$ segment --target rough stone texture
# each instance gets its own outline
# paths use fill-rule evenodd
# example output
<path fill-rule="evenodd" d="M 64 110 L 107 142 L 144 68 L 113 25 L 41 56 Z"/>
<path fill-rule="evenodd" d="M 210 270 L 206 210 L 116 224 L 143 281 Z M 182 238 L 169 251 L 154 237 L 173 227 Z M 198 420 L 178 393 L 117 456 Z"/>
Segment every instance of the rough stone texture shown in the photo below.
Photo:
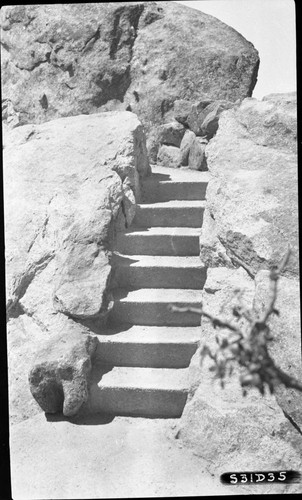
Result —
<path fill-rule="evenodd" d="M 24 379 L 30 369 L 31 353 L 37 340 L 49 335 L 71 330 L 69 322 L 77 329 L 77 321 L 85 323 L 84 331 L 88 333 L 88 327 L 96 322 L 99 328 L 105 318 L 110 302 L 110 296 L 107 292 L 110 276 L 110 248 L 116 231 L 130 225 L 135 213 L 135 203 L 140 194 L 140 179 L 150 172 L 146 152 L 145 137 L 140 123 L 134 114 L 127 112 L 110 112 L 92 115 L 64 118 L 38 125 L 27 125 L 16 128 L 4 135 L 4 196 L 5 212 L 6 290 L 8 317 L 9 384 L 12 392 L 13 418 L 18 419 L 19 410 L 25 415 L 38 411 L 31 403 L 23 402 Z"/>
<path fill-rule="evenodd" d="M 174 112 L 174 118 L 180 123 L 184 125 L 188 126 L 188 117 L 191 111 L 192 107 L 192 102 L 187 100 L 181 99 L 175 101 L 173 110 Z"/>
<path fill-rule="evenodd" d="M 162 145 L 172 145 L 176 147 L 180 147 L 180 144 L 186 130 L 183 125 L 176 121 L 172 121 L 172 122 L 155 127 L 149 132 L 147 142 L 148 156 L 151 162 L 156 163 L 159 150 Z"/>
<path fill-rule="evenodd" d="M 196 140 L 196 136 L 194 132 L 190 130 L 186 130 L 180 145 L 179 158 L 179 164 L 183 166 L 188 166 L 189 157 L 190 149 L 192 145 L 195 141 Z"/>
<path fill-rule="evenodd" d="M 158 150 L 161 144 L 173 145 L 180 148 L 178 166 L 187 166 L 191 169 L 196 170 L 207 170 L 207 164 L 205 154 L 205 150 L 207 142 L 216 134 L 218 127 L 219 117 L 222 111 L 233 107 L 235 104 L 225 100 L 212 100 L 211 97 L 203 95 L 203 99 L 196 103 L 193 103 L 187 100 L 176 100 L 174 104 L 174 119 L 177 121 L 159 126 L 156 131 L 149 135 L 148 151 L 152 161 L 156 162 L 158 159 Z M 170 154 L 161 152 L 160 157 L 160 163 L 169 166 L 167 158 Z M 163 163 L 161 157 L 164 156 L 164 163 Z"/>
<path fill-rule="evenodd" d="M 33 396 L 45 413 L 55 413 L 62 412 L 66 416 L 72 416 L 76 414 L 82 405 L 88 398 L 89 377 L 91 369 L 91 358 L 95 352 L 98 341 L 96 337 L 89 335 L 84 335 L 72 329 L 65 331 L 57 335 L 53 335 L 37 353 L 36 357 L 36 361 L 29 374 L 30 389 Z"/>
<path fill-rule="evenodd" d="M 110 267 L 107 254 L 112 236 L 112 222 L 120 217 L 124 217 L 124 227 L 131 222 L 122 213 L 121 205 L 127 196 L 124 182 L 127 177 L 132 189 L 139 197 L 139 177 L 148 174 L 149 168 L 142 128 L 136 116 L 129 112 L 111 113 L 66 118 L 37 126 L 29 125 L 15 129 L 8 134 L 4 151 L 5 213 L 6 226 L 7 290 L 8 307 L 13 308 L 26 293 L 27 288 L 39 273 L 54 259 L 56 263 L 57 291 L 58 309 L 77 317 L 87 317 L 95 315 L 102 308 L 103 296 L 110 273 Z M 128 212 L 128 218 L 134 215 Z"/>
<path fill-rule="evenodd" d="M 219 117 L 222 111 L 230 108 L 234 106 L 234 103 L 224 100 L 212 100 L 208 98 L 207 100 L 203 100 L 193 104 L 187 118 L 187 123 L 190 129 L 198 136 L 205 136 L 209 139 L 213 137 L 217 130 L 218 126 Z"/>
<path fill-rule="evenodd" d="M 207 468 L 215 476 L 228 471 L 284 470 L 289 469 L 300 470 L 302 463 L 302 437 L 283 414 L 274 397 L 268 394 L 262 396 L 254 389 L 249 390 L 247 396 L 243 398 L 238 378 L 238 373 L 236 369 L 231 378 L 227 379 L 225 388 L 221 389 L 219 382 L 214 380 L 210 368 L 212 361 L 207 357 L 200 368 L 200 348 L 192 359 L 190 366 L 191 392 L 178 426 L 177 438 L 185 445 L 190 447 L 196 455 L 204 458 L 208 464 Z M 224 318 L 231 318 L 231 310 L 236 288 L 244 291 L 242 301 L 248 307 L 252 306 L 254 294 L 254 282 L 243 269 L 209 268 L 203 300 L 205 310 Z M 215 337 L 219 331 L 213 329 L 208 320 L 202 318 L 201 329 L 202 346 L 204 342 L 210 347 L 215 347 Z M 263 484 L 260 493 L 289 492 L 297 492 L 297 485 L 288 486 Z M 245 485 L 246 491 L 255 494 L 255 487 Z"/>
<path fill-rule="evenodd" d="M 302 381 L 301 335 L 300 310 L 300 287 L 299 280 L 282 277 L 278 283 L 278 290 L 277 294 L 276 307 L 280 314 L 279 316 L 272 315 L 270 319 L 270 326 L 274 339 L 269 346 L 269 351 L 278 366 L 287 373 Z M 283 386 L 279 386 L 276 395 L 276 399 L 283 410 L 302 431 L 302 393 L 292 389 L 287 389 Z M 255 299 L 255 306 L 260 312 L 267 304 L 269 293 L 269 271 L 259 271 L 256 276 L 255 281 L 256 286 Z"/>
<path fill-rule="evenodd" d="M 180 147 L 181 142 L 186 130 L 184 126 L 176 121 L 170 123 L 164 124 L 158 127 L 157 131 L 158 135 L 158 142 L 161 144 L 173 145 L 177 147 Z"/>
<path fill-rule="evenodd" d="M 242 268 L 236 269 L 234 268 L 218 267 L 207 269 L 207 276 L 202 297 L 202 302 L 205 310 L 213 314 L 233 321 L 233 317 L 231 313 L 232 304 L 236 303 L 237 292 L 240 288 L 242 292 L 242 302 L 247 307 L 251 307 L 253 302 L 255 287 L 253 281 Z M 191 360 L 189 371 L 191 389 L 190 393 L 192 398 L 195 391 L 203 381 L 210 381 L 212 376 L 207 367 L 201 370 L 199 363 L 199 351 Z M 207 318 L 201 317 L 201 347 L 205 342 L 208 346 L 216 349 L 217 345 L 215 339 L 216 334 L 222 330 L 214 330 Z"/>
<path fill-rule="evenodd" d="M 228 257 L 226 249 L 220 241 L 217 235 L 217 227 L 216 222 L 210 210 L 206 204 L 203 216 L 203 221 L 201 233 L 200 238 L 200 255 L 201 259 L 205 266 L 211 268 L 215 268 L 216 266 L 233 267 L 233 264 L 230 258 Z"/>
<path fill-rule="evenodd" d="M 285 417 L 272 396 L 261 397 L 257 394 L 251 393 L 244 399 L 235 383 L 230 382 L 225 389 L 221 389 L 219 385 L 210 383 L 203 371 L 203 380 L 191 401 L 186 406 L 181 419 L 179 436 L 184 444 L 194 450 L 194 454 L 202 457 L 208 461 L 208 470 L 217 475 L 231 471 L 301 470 L 302 436 L 290 423 Z M 293 485 L 289 488 L 285 485 L 273 485 L 267 484 L 262 486 L 261 493 L 298 492 L 301 485 Z M 248 487 L 251 494 L 255 494 L 255 489 L 252 485 Z"/>
<path fill-rule="evenodd" d="M 34 360 L 37 347 L 45 338 L 46 334 L 32 318 L 25 314 L 21 314 L 18 318 L 10 318 L 7 329 L 7 346 L 9 394 L 9 414 L 10 424 L 13 425 L 34 416 L 42 411 L 38 404 L 32 396 L 29 386 L 28 379 L 28 374 Z"/>
<path fill-rule="evenodd" d="M 41 408 L 31 394 L 28 379 L 28 375 L 33 366 L 37 365 L 37 351 L 45 342 L 55 345 L 60 336 L 72 348 L 73 340 L 91 333 L 89 327 L 76 322 L 64 314 L 57 311 L 52 307 L 53 300 L 54 276 L 56 269 L 54 258 L 45 269 L 35 275 L 34 279 L 29 285 L 24 295 L 20 300 L 19 310 L 24 313 L 9 319 L 7 329 L 7 335 L 9 375 L 9 411 L 11 424 L 15 424 L 40 412 Z M 43 363 L 43 352 L 39 353 L 38 362 Z"/>
<path fill-rule="evenodd" d="M 157 157 L 160 146 L 160 144 L 158 140 L 157 127 L 154 127 L 148 134 L 146 144 L 147 144 L 148 156 L 150 163 L 155 164 L 156 164 L 157 160 Z"/>
<path fill-rule="evenodd" d="M 208 168 L 213 176 L 209 183 L 207 191 L 207 201 L 209 212 L 219 244 L 223 244 L 230 259 L 239 258 L 250 270 L 251 274 L 255 275 L 257 271 L 280 261 L 290 242 L 293 252 L 287 270 L 288 275 L 297 276 L 298 268 L 298 213 L 297 176 L 295 99 L 291 93 L 276 97 L 272 96 L 268 100 L 260 101 L 253 99 L 245 99 L 239 108 L 223 112 L 220 118 L 218 131 L 207 147 L 206 152 Z M 213 241 L 213 232 L 209 233 L 204 226 L 201 238 L 201 258 L 211 265 L 210 250 L 213 250 L 212 263 L 218 260 Z"/>
<path fill-rule="evenodd" d="M 296 153 L 297 147 L 297 107 L 296 92 L 282 94 L 271 94 L 266 96 L 260 101 L 246 100 L 240 110 L 238 117 L 241 124 L 248 129 L 252 139 L 258 144 Z"/>
<path fill-rule="evenodd" d="M 196 135 L 200 135 L 201 133 L 201 125 L 205 119 L 206 115 L 205 109 L 211 104 L 211 100 L 209 99 L 203 99 L 198 102 L 194 103 L 192 103 L 191 108 L 189 112 L 187 117 L 186 122 L 188 126 Z"/>
<path fill-rule="evenodd" d="M 166 122 L 173 109 L 173 104 L 176 99 L 198 100 L 205 92 L 212 99 L 226 99 L 233 102 L 251 95 L 256 82 L 259 61 L 258 54 L 252 45 L 233 29 L 209 15 L 171 2 L 110 2 L 104 3 L 8 6 L 2 9 L 2 94 L 4 102 L 4 120 L 10 127 L 22 124 L 48 121 L 59 117 L 115 109 L 128 109 L 137 113 L 148 131 L 155 124 Z"/>
<path fill-rule="evenodd" d="M 208 167 L 213 176 L 209 183 L 207 191 L 207 209 L 205 210 L 200 242 L 202 261 L 208 266 L 243 266 L 251 276 L 255 277 L 256 288 L 255 305 L 260 311 L 268 301 L 268 269 L 271 264 L 279 264 L 290 243 L 292 252 L 289 262 L 280 280 L 277 301 L 280 317 L 271 318 L 272 331 L 275 339 L 270 346 L 272 357 L 281 368 L 301 380 L 301 353 L 299 287 L 297 166 L 296 147 L 296 106 L 295 93 L 266 96 L 261 102 L 254 99 L 245 99 L 239 107 L 223 112 L 220 118 L 218 132 L 206 148 Z M 275 394 L 277 402 L 294 424 L 301 428 L 301 394 L 280 386 Z"/>
<path fill-rule="evenodd" d="M 179 154 L 180 150 L 177 146 L 167 145 L 163 144 L 160 148 L 158 152 L 157 159 L 157 163 L 163 166 L 174 168 L 178 168 L 180 166 L 179 159 Z"/>
<path fill-rule="evenodd" d="M 196 137 L 190 147 L 188 161 L 188 165 L 190 169 L 203 171 L 207 170 L 206 158 L 205 157 L 205 152 L 207 141 L 204 139 Z"/>

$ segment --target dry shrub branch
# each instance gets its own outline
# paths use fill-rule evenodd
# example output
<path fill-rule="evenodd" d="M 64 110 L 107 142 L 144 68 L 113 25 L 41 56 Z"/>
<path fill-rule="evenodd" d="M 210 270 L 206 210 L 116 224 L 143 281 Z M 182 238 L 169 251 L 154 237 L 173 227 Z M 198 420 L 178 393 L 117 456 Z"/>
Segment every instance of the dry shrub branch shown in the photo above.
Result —
<path fill-rule="evenodd" d="M 266 388 L 273 394 L 276 386 L 282 384 L 288 388 L 293 388 L 302 392 L 302 383 L 279 368 L 271 357 L 269 351 L 269 344 L 274 338 L 269 325 L 269 317 L 274 314 L 279 316 L 279 312 L 275 307 L 277 295 L 277 286 L 279 278 L 287 263 L 290 255 L 290 247 L 279 265 L 270 270 L 270 286 L 267 306 L 261 315 L 254 308 L 249 309 L 240 302 L 232 307 L 233 321 L 221 319 L 204 310 L 202 303 L 200 308 L 169 306 L 173 312 L 191 312 L 199 314 L 209 320 L 214 328 L 224 330 L 216 337 L 217 347 L 214 352 L 205 344 L 201 350 L 201 364 L 207 355 L 213 360 L 213 364 L 209 369 L 214 372 L 215 377 L 220 379 L 221 386 L 224 387 L 226 377 L 232 375 L 236 363 L 240 370 L 240 381 L 243 391 L 243 395 L 246 395 L 246 386 L 256 387 L 263 396 Z"/>

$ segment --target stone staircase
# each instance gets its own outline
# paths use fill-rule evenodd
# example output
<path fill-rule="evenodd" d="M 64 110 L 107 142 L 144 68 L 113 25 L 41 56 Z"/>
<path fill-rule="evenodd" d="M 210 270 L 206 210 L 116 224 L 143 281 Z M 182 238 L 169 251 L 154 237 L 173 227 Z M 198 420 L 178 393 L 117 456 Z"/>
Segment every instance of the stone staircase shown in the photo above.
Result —
<path fill-rule="evenodd" d="M 94 365 L 90 404 L 92 411 L 120 415 L 175 418 L 181 415 L 187 398 L 188 390 L 188 366 L 200 339 L 200 316 L 190 313 L 174 313 L 168 310 L 168 304 L 195 306 L 200 305 L 202 289 L 206 278 L 206 270 L 199 259 L 199 237 L 205 204 L 205 194 L 209 176 L 208 172 L 201 172 L 153 167 L 152 176 L 145 181 L 143 188 L 143 203 L 138 205 L 136 216 L 130 229 L 118 235 L 113 260 L 113 282 L 117 287 L 113 289 L 114 305 L 110 317 L 108 331 L 98 336 L 99 344 Z"/>

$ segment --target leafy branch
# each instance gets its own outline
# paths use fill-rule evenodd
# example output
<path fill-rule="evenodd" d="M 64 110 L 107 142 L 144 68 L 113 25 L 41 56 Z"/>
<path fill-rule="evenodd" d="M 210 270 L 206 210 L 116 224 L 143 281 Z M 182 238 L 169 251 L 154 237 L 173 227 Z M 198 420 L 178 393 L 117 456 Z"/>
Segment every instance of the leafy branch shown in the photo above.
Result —
<path fill-rule="evenodd" d="M 226 375 L 232 375 L 235 362 L 240 368 L 241 373 L 239 379 L 245 396 L 247 386 L 256 387 L 263 396 L 266 386 L 272 394 L 277 385 L 283 384 L 286 388 L 292 388 L 302 392 L 302 383 L 279 368 L 269 354 L 268 344 L 274 339 L 268 323 L 270 316 L 274 314 L 279 316 L 279 312 L 275 306 L 277 295 L 277 286 L 280 275 L 288 263 L 291 251 L 290 247 L 279 265 L 272 268 L 270 272 L 270 282 L 268 304 L 260 316 L 254 308 L 249 309 L 239 301 L 232 309 L 233 321 L 219 318 L 204 310 L 202 302 L 200 308 L 169 306 L 171 311 L 180 313 L 187 312 L 195 313 L 207 318 L 215 329 L 223 329 L 225 333 L 216 336 L 215 340 L 218 345 L 216 351 L 212 352 L 208 346 L 204 345 L 200 353 L 202 363 L 207 355 L 213 360 L 213 364 L 209 369 L 215 373 L 215 378 L 219 378 L 222 388 L 225 384 Z"/>

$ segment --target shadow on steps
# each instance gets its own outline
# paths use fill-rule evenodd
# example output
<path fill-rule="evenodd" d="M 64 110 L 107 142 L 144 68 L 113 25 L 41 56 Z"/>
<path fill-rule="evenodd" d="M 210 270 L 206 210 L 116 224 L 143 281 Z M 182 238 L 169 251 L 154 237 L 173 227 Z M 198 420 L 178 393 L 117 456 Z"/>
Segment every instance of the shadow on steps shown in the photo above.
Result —
<path fill-rule="evenodd" d="M 45 414 L 46 418 L 48 422 L 59 422 L 64 421 L 69 422 L 76 425 L 105 425 L 111 423 L 114 419 L 116 415 L 111 415 L 103 413 L 81 413 L 81 412 L 73 417 L 67 417 L 62 414 Z"/>

